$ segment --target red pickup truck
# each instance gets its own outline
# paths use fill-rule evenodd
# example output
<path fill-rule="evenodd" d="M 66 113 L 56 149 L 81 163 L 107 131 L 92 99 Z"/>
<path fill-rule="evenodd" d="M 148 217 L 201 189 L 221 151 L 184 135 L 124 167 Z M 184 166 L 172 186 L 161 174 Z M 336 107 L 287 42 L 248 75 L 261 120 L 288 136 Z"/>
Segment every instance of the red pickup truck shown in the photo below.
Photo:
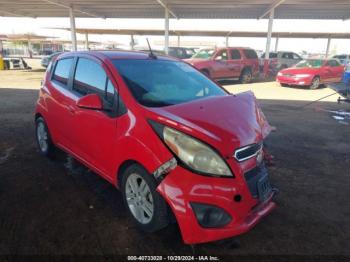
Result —
<path fill-rule="evenodd" d="M 258 57 L 256 53 L 253 49 L 248 48 L 236 47 L 227 47 L 229 48 L 203 49 L 197 52 L 193 57 L 189 59 L 185 59 L 186 62 L 192 65 L 205 74 L 213 79 L 217 80 L 230 79 L 239 79 L 241 83 L 248 83 L 252 81 L 253 77 L 256 77 L 259 73 L 259 61 Z"/>

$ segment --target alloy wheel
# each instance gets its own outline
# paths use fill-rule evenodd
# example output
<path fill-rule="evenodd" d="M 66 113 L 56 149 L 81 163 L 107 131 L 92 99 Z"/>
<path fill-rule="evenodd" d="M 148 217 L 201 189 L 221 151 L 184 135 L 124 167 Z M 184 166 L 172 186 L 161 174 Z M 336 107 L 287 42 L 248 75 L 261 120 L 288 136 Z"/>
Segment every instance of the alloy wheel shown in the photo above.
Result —
<path fill-rule="evenodd" d="M 311 89 L 317 89 L 319 87 L 320 83 L 320 79 L 317 77 L 315 77 L 312 82 L 311 85 Z"/>
<path fill-rule="evenodd" d="M 147 224 L 152 220 L 154 212 L 154 204 L 152 194 L 150 188 L 145 180 L 139 175 L 133 172 L 127 179 L 125 186 L 126 197 L 126 201 L 129 208 L 132 214 L 136 220 L 142 224 Z"/>
<path fill-rule="evenodd" d="M 46 152 L 48 149 L 48 134 L 45 126 L 43 122 L 39 122 L 37 125 L 37 138 L 39 145 L 40 149 L 42 152 Z"/>

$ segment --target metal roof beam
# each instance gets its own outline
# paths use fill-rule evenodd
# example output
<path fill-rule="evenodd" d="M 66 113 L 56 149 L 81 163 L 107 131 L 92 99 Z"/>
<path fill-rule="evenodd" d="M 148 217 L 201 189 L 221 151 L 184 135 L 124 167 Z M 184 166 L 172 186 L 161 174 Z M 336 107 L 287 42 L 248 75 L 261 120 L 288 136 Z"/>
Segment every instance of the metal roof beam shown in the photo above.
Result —
<path fill-rule="evenodd" d="M 8 11 L 2 10 L 0 9 L 0 16 L 2 16 L 1 13 L 6 14 L 17 17 L 23 17 L 36 18 L 36 16 L 28 13 L 21 13 L 14 11 L 10 10 L 12 11 Z M 1 8 L 1 5 L 0 7 Z"/>
<path fill-rule="evenodd" d="M 167 4 L 165 4 L 163 0 L 157 0 L 158 3 L 167 10 L 168 10 L 168 11 L 174 18 L 179 19 L 179 18 L 173 11 L 168 8 Z"/>
<path fill-rule="evenodd" d="M 284 2 L 286 1 L 284 0 L 278 0 L 276 1 L 270 5 L 270 7 L 258 18 L 260 19 L 264 18 L 267 15 L 273 10 Z"/>
<path fill-rule="evenodd" d="M 75 11 L 92 17 L 105 19 L 106 17 L 95 13 L 93 12 L 88 11 L 84 9 L 78 8 L 72 4 L 71 5 L 57 1 L 53 0 L 41 0 L 43 1 L 57 6 L 69 9 L 69 8 L 73 8 L 74 10 Z"/>

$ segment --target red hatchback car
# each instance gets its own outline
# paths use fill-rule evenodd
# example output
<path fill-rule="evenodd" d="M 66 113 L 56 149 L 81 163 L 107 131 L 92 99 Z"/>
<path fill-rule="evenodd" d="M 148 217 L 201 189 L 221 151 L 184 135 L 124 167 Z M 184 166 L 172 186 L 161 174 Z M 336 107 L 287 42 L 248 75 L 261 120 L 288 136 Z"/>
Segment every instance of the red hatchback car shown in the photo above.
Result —
<path fill-rule="evenodd" d="M 290 68 L 284 69 L 278 72 L 276 80 L 278 82 L 283 86 L 293 85 L 304 86 L 308 86 L 312 89 L 317 89 L 320 85 L 328 83 L 340 82 L 344 73 L 344 65 L 341 65 L 337 59 L 309 59 L 301 61 L 294 66 Z"/>
<path fill-rule="evenodd" d="M 227 48 L 203 49 L 196 53 L 193 57 L 189 59 L 184 60 L 189 63 L 201 71 L 201 72 L 215 80 L 235 79 L 239 79 L 241 83 L 250 83 L 254 77 L 256 77 L 259 73 L 259 61 L 258 57 L 256 53 L 253 49 L 248 48 L 234 47 Z"/>
<path fill-rule="evenodd" d="M 189 65 L 174 58 L 150 55 L 143 52 L 111 51 L 91 52 L 74 52 L 62 54 L 49 65 L 38 99 L 35 116 L 37 141 L 42 155 L 53 156 L 56 147 L 65 151 L 121 190 L 125 203 L 132 218 L 141 229 L 151 232 L 167 226 L 173 213 L 178 223 L 184 242 L 189 244 L 218 240 L 246 232 L 275 207 L 273 200 L 274 192 L 269 183 L 268 173 L 264 164 L 263 141 L 271 130 L 252 93 L 232 95 Z"/>

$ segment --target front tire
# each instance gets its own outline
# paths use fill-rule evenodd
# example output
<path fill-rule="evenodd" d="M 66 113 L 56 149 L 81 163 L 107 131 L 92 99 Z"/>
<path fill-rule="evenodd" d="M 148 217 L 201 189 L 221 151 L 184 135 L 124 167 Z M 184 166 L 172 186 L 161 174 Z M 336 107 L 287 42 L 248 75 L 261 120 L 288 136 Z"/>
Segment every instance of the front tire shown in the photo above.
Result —
<path fill-rule="evenodd" d="M 239 79 L 242 84 L 246 84 L 251 82 L 252 80 L 252 73 L 250 69 L 247 68 L 243 70 L 241 74 Z"/>
<path fill-rule="evenodd" d="M 315 76 L 312 81 L 310 87 L 310 89 L 314 90 L 318 88 L 319 88 L 320 84 L 320 77 L 316 76 Z"/>
<path fill-rule="evenodd" d="M 40 153 L 45 156 L 50 158 L 54 158 L 56 149 L 53 143 L 47 126 L 43 118 L 42 117 L 38 117 L 35 122 L 36 124 L 36 139 Z"/>
<path fill-rule="evenodd" d="M 137 164 L 133 164 L 125 170 L 126 171 L 122 174 L 121 183 L 121 189 L 124 202 L 132 219 L 140 229 L 146 232 L 154 232 L 163 228 L 169 224 L 169 217 L 167 204 L 162 197 L 156 190 L 157 184 L 154 178 L 141 166 Z"/>

